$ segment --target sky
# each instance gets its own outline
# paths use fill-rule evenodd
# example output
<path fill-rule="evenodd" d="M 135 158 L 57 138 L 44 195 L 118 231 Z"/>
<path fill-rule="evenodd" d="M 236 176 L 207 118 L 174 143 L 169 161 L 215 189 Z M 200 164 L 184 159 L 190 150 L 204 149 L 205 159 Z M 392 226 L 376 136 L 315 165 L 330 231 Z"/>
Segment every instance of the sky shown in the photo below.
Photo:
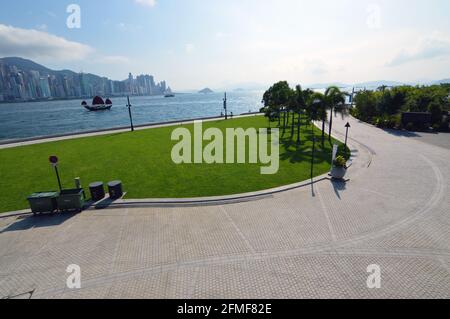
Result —
<path fill-rule="evenodd" d="M 135 74 L 153 74 L 157 80 L 165 80 L 176 90 L 246 86 L 256 84 L 267 85 L 280 80 L 288 80 L 292 85 L 335 82 L 354 83 L 376 80 L 387 80 L 408 82 L 445 79 L 450 77 L 450 1 L 443 0 L 202 0 L 13 0 L 0 3 L 0 56 L 18 56 L 31 59 L 51 68 L 88 72 L 119 80 L 127 78 L 129 72 Z M 80 10 L 79 19 L 71 5 L 76 5 Z"/>

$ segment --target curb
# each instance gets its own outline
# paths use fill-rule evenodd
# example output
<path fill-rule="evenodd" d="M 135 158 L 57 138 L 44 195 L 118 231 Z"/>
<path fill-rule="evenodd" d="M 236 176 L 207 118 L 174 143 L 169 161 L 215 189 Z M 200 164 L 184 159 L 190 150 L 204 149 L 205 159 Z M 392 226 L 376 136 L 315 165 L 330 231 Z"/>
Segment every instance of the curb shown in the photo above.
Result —
<path fill-rule="evenodd" d="M 108 134 L 129 132 L 130 128 L 129 126 L 122 126 L 124 127 L 119 127 L 71 133 L 61 134 L 46 136 L 17 139 L 0 141 L 0 149 L 12 148 L 29 145 L 40 144 L 65 140 L 96 136 L 108 135 Z M 219 120 L 225 120 L 224 117 L 202 117 L 204 118 L 199 118 L 162 122 L 153 123 L 138 125 L 134 125 L 135 131 L 157 128 L 175 126 L 181 124 L 192 124 L 197 121 L 209 122 Z M 252 113 L 245 113 L 233 116 L 233 119 L 264 115 L 261 113 L 256 112 Z"/>
<path fill-rule="evenodd" d="M 158 199 L 153 198 L 145 199 L 141 199 L 119 200 L 108 205 L 93 205 L 84 211 L 89 211 L 108 208 L 109 209 L 128 207 L 140 208 L 138 207 L 185 207 L 208 206 L 225 205 L 259 200 L 270 197 L 276 194 L 282 193 L 310 186 L 325 180 L 332 180 L 327 173 L 309 180 L 265 190 L 239 194 L 221 196 L 190 198 L 182 198 L 178 199 L 174 198 Z M 30 210 L 23 210 L 14 212 L 0 213 L 0 219 L 3 218 L 19 216 L 31 214 Z M 371 159 L 368 166 L 370 166 L 373 154 L 371 150 L 353 139 L 349 138 L 353 149 L 359 149 L 357 145 L 365 149 L 370 155 Z M 334 131 L 334 138 L 342 143 L 341 137 L 335 137 L 341 133 Z M 313 124 L 317 127 L 317 123 Z M 245 116 L 252 116 L 253 114 Z"/>

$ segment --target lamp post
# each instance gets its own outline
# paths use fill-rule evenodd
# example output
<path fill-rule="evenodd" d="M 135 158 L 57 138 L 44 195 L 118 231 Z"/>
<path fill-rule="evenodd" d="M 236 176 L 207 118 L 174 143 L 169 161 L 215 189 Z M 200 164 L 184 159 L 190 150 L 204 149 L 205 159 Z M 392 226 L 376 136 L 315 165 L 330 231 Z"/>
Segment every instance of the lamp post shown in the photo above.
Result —
<path fill-rule="evenodd" d="M 58 157 L 56 156 L 51 156 L 50 155 L 49 160 L 51 164 L 55 169 L 56 174 L 59 187 L 60 191 L 62 191 L 62 187 L 60 178 L 58 170 Z"/>
<path fill-rule="evenodd" d="M 225 113 L 225 120 L 229 119 L 228 118 L 227 109 L 227 94 L 225 91 L 225 95 L 223 101 L 223 105 Z"/>
<path fill-rule="evenodd" d="M 127 96 L 128 105 L 127 103 L 127 105 L 129 113 L 130 121 L 131 131 L 134 132 L 134 128 L 132 116 L 131 110 L 131 106 L 129 96 Z"/>
<path fill-rule="evenodd" d="M 348 122 L 345 126 L 346 127 L 346 131 L 345 146 L 347 147 L 348 136 L 349 128 L 351 128 L 351 126 Z"/>
<path fill-rule="evenodd" d="M 316 138 L 314 132 L 313 133 L 313 144 L 312 149 L 311 166 L 311 180 L 313 179 L 314 175 L 314 168 L 315 152 L 315 148 Z"/>

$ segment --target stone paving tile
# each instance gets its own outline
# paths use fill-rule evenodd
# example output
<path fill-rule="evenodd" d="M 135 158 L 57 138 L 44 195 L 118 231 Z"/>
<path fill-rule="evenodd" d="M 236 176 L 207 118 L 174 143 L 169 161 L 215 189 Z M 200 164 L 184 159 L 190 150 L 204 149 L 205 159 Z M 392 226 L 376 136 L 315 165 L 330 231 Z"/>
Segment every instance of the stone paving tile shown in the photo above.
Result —
<path fill-rule="evenodd" d="M 365 246 L 372 247 L 397 248 L 408 248 L 438 250 L 446 251 L 450 253 L 450 241 L 448 240 L 450 237 L 450 219 L 445 223 L 440 220 L 436 220 L 425 220 L 411 226 L 406 229 L 402 230 L 381 238 L 375 239 L 365 242 Z"/>
<path fill-rule="evenodd" d="M 340 275 L 335 273 L 335 267 L 333 263 L 323 258 L 278 258 L 266 260 L 252 261 L 236 264 L 230 264 L 205 268 L 201 270 L 195 290 L 194 297 L 199 298 L 290 298 L 318 298 L 322 297 L 337 298 L 344 298 L 343 289 L 344 284 Z M 332 279 L 328 278 L 330 273 L 333 273 Z"/>
<path fill-rule="evenodd" d="M 50 297 L 53 299 L 107 299 L 111 284 L 104 283 L 100 286 L 91 287 L 87 288 L 79 289 L 75 289 L 71 290 L 67 289 L 62 293 L 59 293 Z"/>
<path fill-rule="evenodd" d="M 374 255 L 375 256 L 348 256 L 335 258 L 341 262 L 338 271 L 346 277 L 346 293 L 352 298 L 393 298 L 400 299 L 409 298 L 413 299 L 418 298 L 450 298 L 450 275 L 438 260 L 429 258 L 405 257 L 382 257 Z M 367 289 L 366 282 L 369 274 L 366 271 L 368 266 L 374 264 L 379 265 L 381 269 L 381 289 Z"/>
<path fill-rule="evenodd" d="M 248 241 L 255 251 L 260 252 L 295 249 L 307 245 L 329 242 L 331 237 L 318 200 L 312 200 L 299 204 L 295 203 L 295 195 L 305 190 L 299 191 L 295 190 L 290 192 L 290 196 L 283 194 L 276 198 L 272 199 L 266 199 L 248 203 L 245 205 L 228 205 L 223 207 Z"/>
<path fill-rule="evenodd" d="M 241 254 L 249 251 L 232 225 L 223 214 L 218 207 L 199 207 L 195 208 L 152 209 L 148 210 L 137 209 L 126 219 L 117 251 L 114 267 L 114 271 L 128 271 L 166 264 L 212 257 Z"/>
<path fill-rule="evenodd" d="M 450 277 L 438 262 L 424 259 L 364 257 L 356 256 L 300 256 L 292 257 L 203 268 L 200 274 L 195 291 L 196 298 L 303 298 L 448 298 L 450 289 Z M 368 289 L 366 282 L 368 274 L 366 271 L 368 264 L 377 263 L 382 267 L 382 289 Z"/>

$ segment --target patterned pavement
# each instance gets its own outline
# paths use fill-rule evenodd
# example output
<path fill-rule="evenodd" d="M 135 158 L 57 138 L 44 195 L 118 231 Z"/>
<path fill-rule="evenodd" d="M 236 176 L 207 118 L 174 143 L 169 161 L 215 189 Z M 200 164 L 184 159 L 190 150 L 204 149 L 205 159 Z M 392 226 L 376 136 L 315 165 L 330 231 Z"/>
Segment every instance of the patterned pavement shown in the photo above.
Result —
<path fill-rule="evenodd" d="M 213 205 L 119 208 L 86 211 L 80 214 L 33 217 L 28 216 L 0 218 L 0 297 L 65 298 L 450 298 L 450 149 L 383 131 L 351 119 L 335 118 L 335 135 L 342 138 L 346 121 L 352 124 L 350 144 L 354 156 L 347 183 L 324 179 L 315 184 L 247 201 Z M 81 289 L 66 288 L 66 267 L 74 263 L 81 267 Z M 367 267 L 373 263 L 381 267 L 381 289 L 367 288 Z"/>

